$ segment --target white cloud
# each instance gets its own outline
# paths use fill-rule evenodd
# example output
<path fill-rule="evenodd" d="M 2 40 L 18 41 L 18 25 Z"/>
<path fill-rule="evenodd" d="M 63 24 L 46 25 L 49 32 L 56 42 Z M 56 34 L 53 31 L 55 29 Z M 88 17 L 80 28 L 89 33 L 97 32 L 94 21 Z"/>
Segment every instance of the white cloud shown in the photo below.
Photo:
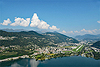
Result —
<path fill-rule="evenodd" d="M 73 31 L 76 33 L 80 33 L 80 32 L 76 30 L 77 31 Z"/>
<path fill-rule="evenodd" d="M 99 28 L 97 31 L 97 29 L 89 30 L 83 29 L 79 31 L 74 31 L 74 34 L 78 35 L 91 34 L 99 34 L 100 32 Z"/>
<path fill-rule="evenodd" d="M 40 21 L 42 22 L 38 25 L 38 28 L 43 29 L 48 29 L 49 26 L 51 26 L 44 21 Z"/>
<path fill-rule="evenodd" d="M 92 34 L 94 32 L 91 30 L 87 30 L 87 32 Z"/>
<path fill-rule="evenodd" d="M 48 28 L 50 25 L 46 23 L 46 22 L 42 20 L 40 21 L 36 13 L 35 12 L 32 18 L 30 26 L 32 27 L 36 27 L 40 29 L 48 29 Z"/>
<path fill-rule="evenodd" d="M 18 18 L 16 16 L 14 22 L 15 20 L 15 22 L 9 25 L 14 26 L 18 26 L 18 25 L 26 27 L 28 26 L 30 22 L 30 18 L 26 18 L 26 20 L 22 18 Z"/>
<path fill-rule="evenodd" d="M 74 32 L 72 31 L 69 31 L 65 33 L 69 34 L 74 34 Z"/>
<path fill-rule="evenodd" d="M 86 32 L 86 30 L 84 29 L 80 30 Z"/>
<path fill-rule="evenodd" d="M 95 34 L 97 31 L 97 29 L 92 30 Z"/>
<path fill-rule="evenodd" d="M 65 29 L 64 31 L 63 29 L 62 33 L 66 33 Z"/>
<path fill-rule="evenodd" d="M 2 24 L 2 25 L 7 25 L 10 24 L 11 26 L 24 26 L 25 27 L 27 27 L 30 24 L 31 27 L 36 27 L 40 29 L 47 29 L 50 28 L 51 30 L 60 30 L 60 29 L 53 25 L 51 28 L 49 24 L 47 24 L 47 22 L 45 22 L 46 21 L 40 20 L 35 12 L 31 20 L 31 23 L 30 23 L 30 18 L 26 18 L 27 19 L 19 18 L 19 17 L 17 18 L 16 16 L 14 21 L 14 23 L 11 23 L 10 19 L 8 18 L 7 20 L 4 20 L 4 22 L 3 23 L 0 23 L 0 24 Z M 10 23 L 11 23 L 11 24 Z"/>
<path fill-rule="evenodd" d="M 32 27 L 36 27 L 40 24 L 40 20 L 38 18 L 37 14 L 35 12 L 32 18 L 30 26 Z"/>
<path fill-rule="evenodd" d="M 8 18 L 6 21 L 5 19 L 3 23 L 0 24 L 4 25 L 7 25 L 11 23 L 10 19 Z"/>
<path fill-rule="evenodd" d="M 100 21 L 96 21 L 99 23 L 100 23 Z"/>
<path fill-rule="evenodd" d="M 52 30 L 60 30 L 60 29 L 53 25 L 52 27 L 48 27 Z"/>
<path fill-rule="evenodd" d="M 90 30 L 83 29 L 79 31 L 75 30 L 77 31 L 67 31 L 67 32 L 63 30 L 61 33 L 60 31 L 60 33 L 65 34 L 71 36 L 75 35 L 73 36 L 78 35 L 90 34 L 97 35 L 95 34 L 100 34 L 100 29 L 96 29 Z M 64 32 L 65 32 L 66 33 L 64 33 Z"/>
<path fill-rule="evenodd" d="M 15 20 L 15 22 L 9 25 L 13 26 L 17 26 L 20 25 L 21 19 L 22 18 L 17 18 L 16 16 L 14 22 Z"/>
<path fill-rule="evenodd" d="M 25 21 L 22 17 L 22 20 L 20 24 L 20 26 L 28 27 L 26 26 L 28 26 L 30 22 L 30 18 L 27 18 Z"/>
<path fill-rule="evenodd" d="M 91 30 L 87 30 L 83 29 L 80 31 L 91 34 L 94 32 Z"/>

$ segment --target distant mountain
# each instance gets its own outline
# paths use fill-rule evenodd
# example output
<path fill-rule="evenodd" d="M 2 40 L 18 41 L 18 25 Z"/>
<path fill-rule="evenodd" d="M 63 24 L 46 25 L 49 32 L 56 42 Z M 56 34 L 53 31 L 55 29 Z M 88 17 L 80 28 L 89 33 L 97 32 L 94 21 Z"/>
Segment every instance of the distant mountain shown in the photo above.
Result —
<path fill-rule="evenodd" d="M 41 34 L 46 33 L 46 31 L 36 31 L 36 32 Z"/>
<path fill-rule="evenodd" d="M 97 48 L 99 48 L 100 50 L 100 41 L 95 42 L 93 45 L 90 46 Z"/>
<path fill-rule="evenodd" d="M 0 29 L 1 30 L 8 32 L 17 32 L 26 31 L 28 30 L 20 29 L 11 29 L 5 28 L 7 29 Z"/>
<path fill-rule="evenodd" d="M 75 37 L 76 39 L 81 40 L 96 40 L 96 41 L 100 40 L 100 34 L 96 35 L 87 34 L 83 35 L 79 35 Z"/>
<path fill-rule="evenodd" d="M 0 36 L 5 37 L 17 37 L 13 39 L 8 40 L 10 39 L 6 40 L 0 40 L 0 46 L 4 45 L 5 46 L 14 45 L 18 45 L 23 46 L 24 45 L 35 44 L 41 47 L 50 45 L 54 46 L 54 44 L 65 42 L 77 43 L 79 42 L 75 39 L 71 37 L 69 37 L 65 35 L 61 34 L 57 32 L 47 32 L 43 34 L 40 34 L 35 31 L 28 31 L 14 32 L 8 32 L 0 30 Z"/>

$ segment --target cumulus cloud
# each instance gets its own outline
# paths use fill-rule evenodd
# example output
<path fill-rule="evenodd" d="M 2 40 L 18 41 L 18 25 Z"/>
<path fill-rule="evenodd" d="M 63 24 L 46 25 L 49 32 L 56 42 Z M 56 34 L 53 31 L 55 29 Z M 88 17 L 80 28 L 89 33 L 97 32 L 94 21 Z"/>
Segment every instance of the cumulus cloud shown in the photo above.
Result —
<path fill-rule="evenodd" d="M 100 21 L 96 21 L 99 23 L 100 23 Z"/>
<path fill-rule="evenodd" d="M 10 19 L 8 18 L 6 21 L 5 19 L 3 23 L 0 24 L 4 25 L 7 25 L 11 23 Z"/>
<path fill-rule="evenodd" d="M 10 24 L 11 26 L 23 26 L 23 27 L 27 27 L 30 24 L 31 27 L 36 27 L 40 29 L 47 29 L 50 28 L 51 30 L 60 30 L 60 29 L 53 25 L 51 28 L 49 24 L 47 24 L 47 22 L 44 21 L 39 19 L 36 13 L 35 12 L 31 20 L 31 23 L 30 23 L 30 18 L 26 18 L 25 20 L 24 18 L 19 18 L 19 17 L 17 18 L 16 16 L 14 22 L 12 24 L 9 18 L 7 20 L 4 20 L 4 22 L 3 23 L 0 23 L 0 24 L 2 24 L 2 25 L 7 25 Z M 11 24 L 10 23 L 11 23 Z"/>
<path fill-rule="evenodd" d="M 76 30 L 77 31 L 73 31 L 76 33 L 80 33 L 80 32 Z"/>
<path fill-rule="evenodd" d="M 78 31 L 74 31 L 74 34 L 78 35 L 91 34 L 99 34 L 100 32 L 100 30 L 95 29 L 91 30 L 81 29 L 83 30 Z"/>
<path fill-rule="evenodd" d="M 52 30 L 60 30 L 60 28 L 57 28 L 57 27 L 53 25 L 52 27 L 48 27 Z"/>
<path fill-rule="evenodd" d="M 69 34 L 74 34 L 74 32 L 72 31 L 69 31 L 65 33 Z"/>
<path fill-rule="evenodd" d="M 38 24 L 38 28 L 43 29 L 48 29 L 49 26 L 51 26 L 44 21 L 41 21 L 39 25 Z"/>
<path fill-rule="evenodd" d="M 66 33 L 65 29 L 64 31 L 63 29 L 62 33 Z"/>
<path fill-rule="evenodd" d="M 17 18 L 16 16 L 14 22 L 15 20 L 15 22 L 9 25 L 13 26 L 17 26 L 20 25 L 21 19 L 22 18 Z"/>
<path fill-rule="evenodd" d="M 40 20 L 39 19 L 36 13 L 35 12 L 32 18 L 30 26 L 32 27 L 36 27 L 40 29 L 48 29 L 48 28 L 50 25 L 45 22 L 46 21 Z"/>
<path fill-rule="evenodd" d="M 75 35 L 73 36 L 78 35 L 90 34 L 97 35 L 95 34 L 100 34 L 100 29 L 96 29 L 90 30 L 83 29 L 79 31 L 75 30 L 77 31 L 64 31 L 64 30 L 61 32 L 60 33 L 67 35 L 72 36 Z"/>
<path fill-rule="evenodd" d="M 93 33 L 95 33 L 99 30 L 95 29 L 91 31 L 95 32 Z"/>
<path fill-rule="evenodd" d="M 80 31 L 92 34 L 93 32 L 93 30 L 87 30 L 83 29 Z"/>
<path fill-rule="evenodd" d="M 30 22 L 30 18 L 27 18 L 25 21 L 22 17 L 22 20 L 20 24 L 20 26 L 28 27 L 26 26 L 28 26 Z"/>
<path fill-rule="evenodd" d="M 18 26 L 18 25 L 26 27 L 28 26 L 30 22 L 30 18 L 26 18 L 26 20 L 22 18 L 18 18 L 16 16 L 14 22 L 15 20 L 15 22 L 9 25 L 14 26 Z"/>
<path fill-rule="evenodd" d="M 37 14 L 35 12 L 32 18 L 30 26 L 32 27 L 36 27 L 41 23 L 39 19 L 38 18 Z"/>
<path fill-rule="evenodd" d="M 80 31 L 84 31 L 87 32 L 85 31 L 87 30 L 83 29 Z"/>

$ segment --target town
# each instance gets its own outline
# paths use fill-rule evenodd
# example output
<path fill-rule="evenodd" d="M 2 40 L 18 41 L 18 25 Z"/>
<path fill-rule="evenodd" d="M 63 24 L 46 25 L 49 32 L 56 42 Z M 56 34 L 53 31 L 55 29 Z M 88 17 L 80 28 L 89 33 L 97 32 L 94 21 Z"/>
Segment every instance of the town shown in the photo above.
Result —
<path fill-rule="evenodd" d="M 13 60 L 21 58 L 33 58 L 37 60 L 44 60 L 54 58 L 66 56 L 76 56 L 74 55 L 78 56 L 80 55 L 84 57 L 91 57 L 93 58 L 100 59 L 100 58 L 97 58 L 99 57 L 95 56 L 95 52 L 100 54 L 100 49 L 94 48 L 96 47 L 91 47 L 92 44 L 90 42 L 86 42 L 82 41 L 78 43 L 76 43 L 64 42 L 56 44 L 53 44 L 56 46 L 52 47 L 54 46 L 48 46 L 40 48 L 40 47 L 35 44 L 36 45 L 29 45 L 21 47 L 22 46 L 16 45 L 10 45 L 9 47 L 1 46 L 0 47 L 0 62 L 5 61 Z M 7 38 L 12 39 L 17 37 L 9 37 L 5 38 L 1 37 L 0 39 L 9 39 Z"/>

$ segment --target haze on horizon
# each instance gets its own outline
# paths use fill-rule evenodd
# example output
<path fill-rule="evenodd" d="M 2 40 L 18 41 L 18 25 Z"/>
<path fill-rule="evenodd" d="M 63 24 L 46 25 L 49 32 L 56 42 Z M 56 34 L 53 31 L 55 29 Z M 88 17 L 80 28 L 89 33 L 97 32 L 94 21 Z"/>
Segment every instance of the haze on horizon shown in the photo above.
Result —
<path fill-rule="evenodd" d="M 87 34 L 100 34 L 100 0 L 41 0 L 43 1 L 39 0 L 1 0 L 0 3 L 0 29 L 6 29 L 4 28 L 15 29 L 20 29 L 33 30 L 42 31 L 40 30 L 52 31 L 56 31 L 66 35 L 73 36 Z"/>

